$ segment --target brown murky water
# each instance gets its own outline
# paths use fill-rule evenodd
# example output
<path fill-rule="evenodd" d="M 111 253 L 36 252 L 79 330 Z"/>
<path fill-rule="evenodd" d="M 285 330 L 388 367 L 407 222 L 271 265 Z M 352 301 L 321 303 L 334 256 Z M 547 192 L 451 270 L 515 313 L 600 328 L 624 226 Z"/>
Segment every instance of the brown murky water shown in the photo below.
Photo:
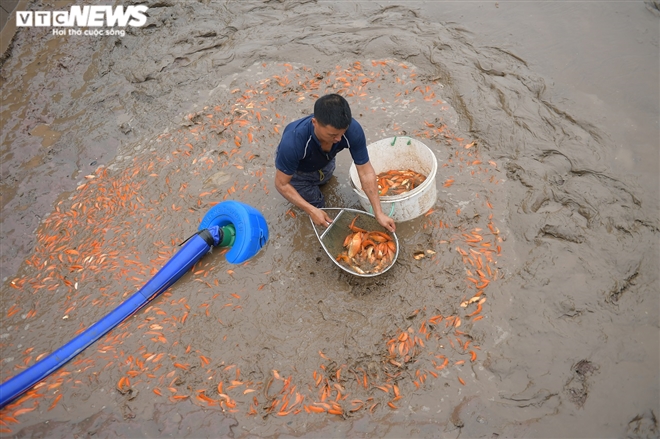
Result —
<path fill-rule="evenodd" d="M 173 287 L 0 414 L 2 435 L 20 437 L 294 437 L 657 437 L 659 408 L 658 197 L 658 17 L 654 3 L 495 3 L 247 2 L 220 4 L 151 1 L 148 25 L 119 37 L 59 37 L 37 27 L 19 32 L 2 67 L 2 379 L 8 378 L 66 342 L 137 290 L 168 260 L 213 204 L 231 198 L 257 207 L 268 220 L 271 241 L 247 264 L 232 266 L 215 249 Z M 438 202 L 421 218 L 398 224 L 401 253 L 396 265 L 384 275 L 363 280 L 339 271 L 321 248 L 308 219 L 288 206 L 273 188 L 273 152 L 285 124 L 309 112 L 315 97 L 330 91 L 346 94 L 370 141 L 397 135 L 418 138 L 438 157 Z M 342 155 L 327 194 L 332 206 L 360 207 L 348 183 L 349 158 Z M 67 4 L 42 2 L 31 7 L 45 10 Z M 461 306 L 464 301 L 478 295 L 487 301 Z"/>

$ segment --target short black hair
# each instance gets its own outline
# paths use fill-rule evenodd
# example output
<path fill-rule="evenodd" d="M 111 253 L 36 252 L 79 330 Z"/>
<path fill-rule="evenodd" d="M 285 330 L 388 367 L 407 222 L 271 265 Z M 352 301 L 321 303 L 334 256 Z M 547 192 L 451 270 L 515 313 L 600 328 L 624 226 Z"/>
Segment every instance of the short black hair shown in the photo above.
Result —
<path fill-rule="evenodd" d="M 314 118 L 323 126 L 329 125 L 337 129 L 348 129 L 352 119 L 351 110 L 349 105 L 345 98 L 337 94 L 329 94 L 321 97 L 314 103 Z"/>

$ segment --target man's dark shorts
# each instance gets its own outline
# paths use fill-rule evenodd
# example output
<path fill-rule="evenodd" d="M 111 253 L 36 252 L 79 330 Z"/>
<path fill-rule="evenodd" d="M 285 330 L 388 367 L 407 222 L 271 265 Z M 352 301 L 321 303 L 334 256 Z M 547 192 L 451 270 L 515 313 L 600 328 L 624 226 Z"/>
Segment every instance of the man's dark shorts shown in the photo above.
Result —
<path fill-rule="evenodd" d="M 324 168 L 318 171 L 310 172 L 297 172 L 293 174 L 290 183 L 304 199 L 312 205 L 318 208 L 322 208 L 325 207 L 325 199 L 320 189 L 320 186 L 326 184 L 331 177 L 335 169 L 335 159 L 333 158 Z"/>

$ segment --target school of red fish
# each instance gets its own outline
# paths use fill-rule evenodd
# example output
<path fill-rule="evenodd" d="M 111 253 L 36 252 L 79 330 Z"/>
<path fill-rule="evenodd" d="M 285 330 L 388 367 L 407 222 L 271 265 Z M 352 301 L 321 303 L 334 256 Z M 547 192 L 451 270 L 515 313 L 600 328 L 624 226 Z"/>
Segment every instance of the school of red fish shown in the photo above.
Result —
<path fill-rule="evenodd" d="M 190 297 L 165 292 L 158 301 L 124 322 L 81 356 L 48 377 L 0 411 L 0 434 L 17 434 L 16 427 L 46 419 L 66 419 L 71 406 L 81 403 L 71 396 L 93 392 L 92 381 L 107 380 L 117 390 L 112 401 L 118 405 L 122 395 L 134 395 L 161 404 L 190 403 L 238 414 L 258 416 L 321 413 L 346 417 L 385 408 L 396 410 L 401 398 L 414 398 L 415 392 L 434 388 L 426 380 L 433 377 L 467 386 L 480 384 L 466 365 L 478 361 L 479 348 L 470 331 L 483 318 L 488 285 L 500 277 L 496 259 L 501 253 L 501 238 L 492 215 L 476 215 L 471 209 L 493 209 L 490 190 L 475 191 L 472 203 L 454 211 L 430 209 L 422 226 L 436 251 L 410 253 L 423 270 L 435 270 L 434 264 L 455 264 L 466 276 L 459 278 L 461 295 L 454 312 L 437 302 L 404 304 L 395 312 L 407 318 L 392 323 L 383 335 L 377 371 L 319 352 L 321 364 L 314 370 L 297 370 L 289 364 L 260 376 L 241 372 L 250 366 L 241 358 L 218 358 L 223 353 L 202 344 L 191 323 L 206 319 L 222 326 L 234 343 L 242 339 L 223 324 L 272 282 L 270 271 L 252 274 L 262 280 L 256 292 L 231 282 L 235 273 L 239 279 L 242 266 L 218 274 L 218 264 L 204 259 L 193 268 L 191 276 L 201 293 Z M 140 286 L 175 253 L 182 229 L 171 222 L 194 226 L 189 219 L 223 199 L 234 198 L 259 205 L 269 193 L 268 161 L 250 146 L 276 142 L 286 121 L 277 111 L 282 99 L 299 102 L 332 90 L 360 102 L 382 92 L 381 85 L 395 82 L 402 90 L 386 97 L 396 104 L 401 99 L 423 101 L 440 109 L 446 104 L 435 94 L 435 84 L 421 84 L 410 65 L 391 60 L 337 67 L 321 76 L 310 68 L 281 64 L 282 74 L 231 91 L 232 101 L 208 107 L 189 118 L 190 124 L 178 130 L 160 135 L 155 152 L 135 157 L 122 172 L 100 167 L 68 200 L 62 200 L 38 230 L 34 254 L 26 259 L 22 272 L 3 286 L 3 322 L 12 336 L 0 340 L 0 350 L 13 353 L 17 360 L 4 364 L 1 373 L 3 380 L 34 364 L 49 352 L 26 338 L 19 350 L 16 332 L 37 319 L 64 320 L 76 325 L 72 330 L 79 332 L 106 308 L 118 305 L 130 290 Z M 445 188 L 469 180 L 498 185 L 497 163 L 481 160 L 477 142 L 464 141 L 439 122 L 421 122 L 407 133 L 447 149 L 449 157 L 444 161 Z M 342 259 L 355 260 L 360 271 L 385 269 L 397 251 L 389 234 L 358 229 L 353 222 Z M 400 186 L 412 191 L 425 177 L 394 178 L 405 170 L 379 176 L 384 195 L 396 194 Z M 207 189 L 200 183 L 219 168 L 230 180 L 223 188 Z M 138 245 L 134 229 L 155 236 L 153 249 Z M 38 298 L 51 293 L 63 296 L 54 309 L 39 305 Z M 175 186 L 169 175 L 186 172 L 190 179 Z M 149 196 L 146 186 L 163 188 L 160 197 Z M 93 282 L 102 285 L 97 293 L 81 286 Z M 394 122 L 388 129 L 397 134 L 403 129 Z M 219 275 L 229 277 L 220 292 Z M 221 151 L 211 154 L 208 144 Z"/>
<path fill-rule="evenodd" d="M 426 180 L 426 176 L 413 170 L 407 169 L 409 170 L 390 170 L 379 173 L 377 176 L 379 195 L 384 196 L 399 195 L 406 192 L 412 191 Z"/>
<path fill-rule="evenodd" d="M 391 235 L 385 232 L 375 231 L 368 231 L 354 225 L 359 216 L 356 216 L 348 227 L 352 233 L 348 234 L 345 239 L 343 245 L 346 250 L 340 253 L 336 258 L 337 261 L 341 262 L 359 274 L 374 274 L 382 271 L 393 263 L 396 252 L 396 245 Z"/>

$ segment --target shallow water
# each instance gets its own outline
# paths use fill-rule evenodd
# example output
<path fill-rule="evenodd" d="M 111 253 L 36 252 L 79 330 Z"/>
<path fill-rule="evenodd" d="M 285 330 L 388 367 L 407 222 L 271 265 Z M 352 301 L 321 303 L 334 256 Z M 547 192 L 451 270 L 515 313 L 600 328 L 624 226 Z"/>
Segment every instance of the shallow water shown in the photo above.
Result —
<path fill-rule="evenodd" d="M 658 17 L 641 2 L 626 4 L 409 3 L 399 4 L 306 2 L 197 4 L 153 2 L 148 26 L 117 38 L 54 37 L 45 30 L 21 30 L 2 69 L 3 239 L 2 341 L 3 379 L 69 340 L 77 330 L 89 326 L 141 286 L 194 230 L 209 206 L 224 199 L 237 199 L 258 208 L 268 220 L 271 241 L 246 265 L 230 266 L 217 249 L 152 305 L 125 322 L 1 415 L 9 435 L 67 437 L 92 431 L 102 436 L 378 437 L 622 437 L 657 437 L 658 371 L 658 171 Z M 402 251 L 395 267 L 378 278 L 358 279 L 339 271 L 321 249 L 309 220 L 286 204 L 273 188 L 273 153 L 284 125 L 308 112 L 315 97 L 329 91 L 345 93 L 371 141 L 395 135 L 410 135 L 428 144 L 438 157 L 438 202 L 429 214 L 397 226 Z M 326 192 L 333 206 L 360 207 L 348 185 L 348 157 L 340 156 L 336 177 Z M 344 415 L 307 413 L 336 399 Z M 478 315 L 475 304 L 459 306 L 480 290 L 487 299 Z M 624 51 L 627 63 L 602 64 Z M 418 260 L 412 256 L 428 249 L 436 253 Z"/>

